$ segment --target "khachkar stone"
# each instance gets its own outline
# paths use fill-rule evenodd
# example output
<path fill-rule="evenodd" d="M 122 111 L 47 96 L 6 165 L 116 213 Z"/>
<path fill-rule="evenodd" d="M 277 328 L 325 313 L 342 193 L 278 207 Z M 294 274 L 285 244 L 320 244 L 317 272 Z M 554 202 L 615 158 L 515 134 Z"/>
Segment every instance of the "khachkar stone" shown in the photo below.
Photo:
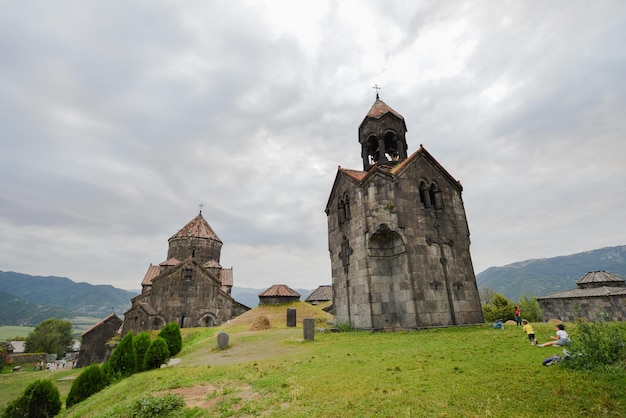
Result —
<path fill-rule="evenodd" d="M 411 155 L 407 155 L 406 126 L 404 118 L 378 97 L 360 126 L 358 134 L 364 170 L 355 170 L 339 168 L 326 207 L 333 287 L 333 307 L 337 323 L 348 323 L 356 329 L 404 329 L 480 323 L 484 321 L 470 254 L 469 230 L 462 198 L 462 185 L 422 146 Z"/>
<path fill-rule="evenodd" d="M 287 327 L 296 327 L 297 311 L 295 308 L 287 308 L 286 316 L 287 314 L 286 321 Z"/>
<path fill-rule="evenodd" d="M 310 341 L 314 340 L 315 331 L 315 327 L 314 318 L 304 318 L 303 321 L 303 337 L 305 341 Z"/>
<path fill-rule="evenodd" d="M 227 333 L 223 332 L 219 332 L 217 335 L 217 348 L 221 350 L 224 349 L 228 348 L 229 344 L 229 336 Z"/>

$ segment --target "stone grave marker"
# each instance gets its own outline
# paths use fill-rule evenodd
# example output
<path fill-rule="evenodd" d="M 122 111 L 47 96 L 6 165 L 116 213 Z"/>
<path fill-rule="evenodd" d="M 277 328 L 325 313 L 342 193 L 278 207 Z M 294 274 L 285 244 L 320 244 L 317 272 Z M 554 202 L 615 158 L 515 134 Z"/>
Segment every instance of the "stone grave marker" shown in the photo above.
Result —
<path fill-rule="evenodd" d="M 287 327 L 296 327 L 296 324 L 297 312 L 295 308 L 287 308 L 287 320 L 286 318 Z"/>
<path fill-rule="evenodd" d="M 226 332 L 221 332 L 217 334 L 217 345 L 218 349 L 222 350 L 223 349 L 228 348 L 229 344 L 229 336 Z"/>
<path fill-rule="evenodd" d="M 314 318 L 304 318 L 303 321 L 303 330 L 304 340 L 309 341 L 315 340 L 314 339 L 315 330 L 314 323 Z"/>

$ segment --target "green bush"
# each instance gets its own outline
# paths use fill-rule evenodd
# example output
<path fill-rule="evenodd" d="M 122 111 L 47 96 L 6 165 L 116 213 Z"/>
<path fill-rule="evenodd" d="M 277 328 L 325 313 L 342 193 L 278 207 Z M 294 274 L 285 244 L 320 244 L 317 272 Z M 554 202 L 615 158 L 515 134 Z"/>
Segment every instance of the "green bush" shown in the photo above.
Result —
<path fill-rule="evenodd" d="M 573 354 L 568 361 L 562 362 L 565 367 L 576 369 L 584 369 L 591 370 L 626 362 L 626 325 L 622 323 L 617 323 L 591 322 L 581 321 L 576 324 L 576 331 L 570 335 L 572 343 L 568 350 Z"/>
<path fill-rule="evenodd" d="M 102 390 L 107 385 L 107 378 L 104 371 L 102 369 L 98 364 L 93 364 L 84 370 L 74 381 L 66 400 L 66 407 L 68 408 L 86 399 L 90 396 Z"/>
<path fill-rule="evenodd" d="M 498 320 L 506 321 L 514 319 L 514 306 L 512 302 L 504 296 L 494 291 L 492 299 L 492 303 L 487 303 L 482 306 L 483 310 L 484 317 L 486 322 L 492 322 Z"/>
<path fill-rule="evenodd" d="M 122 376 L 125 377 L 132 375 L 137 369 L 137 358 L 133 341 L 133 332 L 128 332 L 115 349 L 114 349 L 108 362 L 110 365 L 113 372 Z"/>
<path fill-rule="evenodd" d="M 60 398 L 60 394 L 56 386 L 49 379 L 41 379 L 33 382 L 27 386 L 22 394 L 14 400 L 8 403 L 2 414 L 2 418 L 47 418 L 56 416 L 60 412 L 62 404 Z"/>
<path fill-rule="evenodd" d="M 145 355 L 144 362 L 144 370 L 149 370 L 159 368 L 163 364 L 167 363 L 170 356 L 167 344 L 165 340 L 161 337 L 157 336 L 151 343 Z"/>
<path fill-rule="evenodd" d="M 340 332 L 350 332 L 355 330 L 351 323 L 348 321 L 344 322 L 340 322 L 336 324 L 336 326 Z"/>
<path fill-rule="evenodd" d="M 185 407 L 184 399 L 182 396 L 174 394 L 169 394 L 162 396 L 151 396 L 136 400 L 131 407 L 131 416 L 134 417 L 140 418 L 163 417 L 170 416 L 172 412 L 181 410 Z"/>
<path fill-rule="evenodd" d="M 142 371 L 145 369 L 143 368 L 144 362 L 145 354 L 150 345 L 151 341 L 150 334 L 145 331 L 134 336 L 133 341 L 135 348 L 137 359 L 137 371 Z"/>
<path fill-rule="evenodd" d="M 530 322 L 541 322 L 542 318 L 542 312 L 538 302 L 534 296 L 531 294 L 528 296 L 524 295 L 520 296 L 520 300 L 519 305 L 522 313 L 522 317 Z"/>
<path fill-rule="evenodd" d="M 175 322 L 171 322 L 164 326 L 159 332 L 158 336 L 164 338 L 167 344 L 170 356 L 173 356 L 179 353 L 182 349 L 182 339 L 179 326 Z"/>
<path fill-rule="evenodd" d="M 121 379 L 122 377 L 121 373 L 119 371 L 113 370 L 113 368 L 109 362 L 102 364 L 102 370 L 105 376 L 105 385 L 110 385 Z"/>

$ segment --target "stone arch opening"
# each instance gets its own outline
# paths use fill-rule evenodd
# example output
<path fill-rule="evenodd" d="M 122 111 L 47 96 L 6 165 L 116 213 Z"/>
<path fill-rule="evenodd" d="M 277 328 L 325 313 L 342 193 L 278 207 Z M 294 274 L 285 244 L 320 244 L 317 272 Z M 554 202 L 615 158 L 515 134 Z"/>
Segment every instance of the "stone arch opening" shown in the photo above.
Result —
<path fill-rule="evenodd" d="M 198 326 L 203 327 L 211 327 L 219 325 L 217 318 L 213 313 L 205 313 L 199 317 L 198 324 Z"/>
<path fill-rule="evenodd" d="M 369 240 L 368 247 L 369 265 L 371 273 L 370 293 L 372 302 L 372 327 L 380 329 L 398 327 L 409 328 L 416 327 L 415 303 L 413 299 L 412 285 L 408 271 L 408 260 L 405 242 L 399 233 L 390 229 L 387 225 L 381 224 Z"/>
<path fill-rule="evenodd" d="M 153 321 L 153 329 L 158 330 L 160 330 L 165 325 L 165 321 L 160 317 L 155 317 Z"/>

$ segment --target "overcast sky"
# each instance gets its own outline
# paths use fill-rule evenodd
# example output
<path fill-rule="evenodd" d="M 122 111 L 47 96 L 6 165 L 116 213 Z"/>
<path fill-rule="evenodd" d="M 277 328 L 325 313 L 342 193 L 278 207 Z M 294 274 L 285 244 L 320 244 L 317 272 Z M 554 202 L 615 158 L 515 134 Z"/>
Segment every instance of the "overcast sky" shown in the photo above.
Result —
<path fill-rule="evenodd" d="M 260 288 L 281 283 L 308 290 L 331 282 L 325 207 L 338 167 L 362 169 L 357 128 L 375 100 L 374 83 L 382 87 L 380 98 L 405 117 L 410 154 L 422 145 L 461 183 L 472 241 L 471 252 L 476 274 L 492 266 L 626 244 L 626 136 L 626 3 L 622 1 L 307 1 L 0 1 L 0 271 L 68 277 L 73 280 L 137 290 L 150 263 L 157 264 L 167 259 L 168 239 L 200 211 L 223 242 L 221 265 L 234 268 L 234 286 Z"/>

